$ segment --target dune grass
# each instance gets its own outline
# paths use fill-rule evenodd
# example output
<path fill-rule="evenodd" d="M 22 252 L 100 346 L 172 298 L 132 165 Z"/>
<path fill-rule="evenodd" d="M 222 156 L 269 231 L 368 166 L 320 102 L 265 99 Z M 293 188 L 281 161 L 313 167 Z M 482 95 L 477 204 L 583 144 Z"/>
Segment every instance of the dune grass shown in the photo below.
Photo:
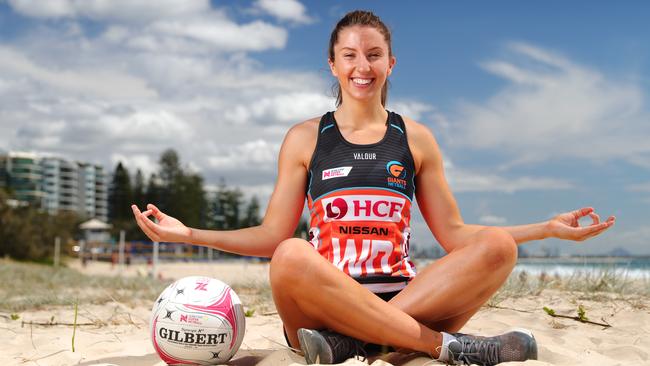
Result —
<path fill-rule="evenodd" d="M 650 278 L 631 278 L 623 272 L 609 269 L 603 269 L 598 271 L 582 271 L 578 270 L 567 276 L 561 276 L 557 274 L 550 274 L 543 272 L 537 275 L 532 275 L 525 271 L 513 272 L 505 283 L 490 300 L 489 304 L 496 304 L 508 298 L 526 296 L 539 296 L 542 292 L 552 290 L 565 292 L 574 299 L 597 301 L 616 300 L 624 300 L 644 308 L 650 299 Z"/>
<path fill-rule="evenodd" d="M 43 308 L 50 306 L 72 306 L 77 300 L 79 305 L 90 304 L 102 304 L 115 301 L 129 305 L 144 304 L 148 306 L 171 281 L 154 280 L 148 277 L 130 277 L 86 275 L 65 267 L 55 268 L 48 265 L 18 262 L 0 259 L 0 312 L 10 313 Z M 495 305 L 509 298 L 527 296 L 537 296 L 548 290 L 564 291 L 573 298 L 597 301 L 602 300 L 621 299 L 645 308 L 650 301 L 650 279 L 635 279 L 612 270 L 576 272 L 569 276 L 543 273 L 534 275 L 525 272 L 514 272 L 488 303 Z M 266 282 L 250 281 L 230 284 L 250 311 L 252 308 L 257 314 L 275 311 L 270 286 Z"/>
<path fill-rule="evenodd" d="M 59 305 L 73 305 L 77 300 L 79 305 L 88 304 L 101 304 L 113 301 L 128 304 L 133 304 L 152 301 L 171 282 L 164 282 L 143 277 L 88 276 L 71 269 L 63 267 L 55 268 L 51 266 L 40 264 L 18 262 L 7 260 L 0 260 L 0 312 L 6 312 L 10 313 Z"/>

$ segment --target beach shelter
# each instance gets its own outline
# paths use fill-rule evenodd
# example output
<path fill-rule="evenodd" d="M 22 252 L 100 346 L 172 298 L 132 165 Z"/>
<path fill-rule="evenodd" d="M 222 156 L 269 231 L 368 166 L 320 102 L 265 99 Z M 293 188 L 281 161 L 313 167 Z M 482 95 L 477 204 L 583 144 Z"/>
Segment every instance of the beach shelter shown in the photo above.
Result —
<path fill-rule="evenodd" d="M 110 240 L 110 235 L 109 231 L 111 228 L 113 226 L 98 219 L 94 218 L 79 225 L 79 227 L 84 233 L 84 237 L 87 242 L 106 242 Z"/>

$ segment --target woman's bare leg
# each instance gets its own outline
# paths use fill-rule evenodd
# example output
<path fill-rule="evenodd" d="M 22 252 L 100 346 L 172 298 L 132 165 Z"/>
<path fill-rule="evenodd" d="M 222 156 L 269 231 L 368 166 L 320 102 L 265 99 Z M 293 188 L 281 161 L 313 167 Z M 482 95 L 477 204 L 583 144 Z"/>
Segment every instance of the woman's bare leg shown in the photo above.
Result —
<path fill-rule="evenodd" d="M 334 266 L 318 254 L 309 243 L 300 239 L 289 239 L 281 243 L 276 250 L 271 261 L 270 277 L 274 300 L 292 346 L 299 347 L 296 333 L 299 328 L 310 328 L 317 329 L 328 328 L 367 342 L 392 345 L 428 353 L 434 357 L 438 357 L 438 348 L 443 340 L 441 334 L 426 327 L 404 312 L 380 299 Z"/>
<path fill-rule="evenodd" d="M 281 243 L 273 256 L 270 275 L 275 303 L 293 346 L 298 346 L 296 332 L 298 328 L 328 328 L 364 341 L 425 352 L 437 358 L 442 336 L 436 330 L 451 332 L 460 329 L 490 296 L 502 285 L 516 262 L 517 250 L 513 239 L 507 232 L 494 228 L 487 228 L 478 233 L 451 253 L 426 268 L 399 294 L 388 303 L 378 298 L 320 256 L 306 241 L 299 239 L 290 239 Z"/>
<path fill-rule="evenodd" d="M 423 269 L 410 284 L 389 302 L 429 327 L 438 331 L 457 332 L 503 284 L 513 269 L 517 259 L 517 246 L 510 234 L 499 228 L 486 228 L 469 238 L 466 243 L 460 243 L 457 249 Z"/>

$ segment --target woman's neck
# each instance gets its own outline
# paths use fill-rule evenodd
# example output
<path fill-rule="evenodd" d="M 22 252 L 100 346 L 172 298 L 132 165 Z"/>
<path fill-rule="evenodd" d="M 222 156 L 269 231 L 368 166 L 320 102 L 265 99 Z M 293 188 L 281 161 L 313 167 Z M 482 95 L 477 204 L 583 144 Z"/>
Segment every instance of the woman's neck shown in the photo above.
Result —
<path fill-rule="evenodd" d="M 374 124 L 385 124 L 387 117 L 387 112 L 381 103 L 365 103 L 356 101 L 352 99 L 353 100 L 348 100 L 341 104 L 335 112 L 335 117 L 338 124 L 352 129 L 353 130 L 358 130 Z"/>

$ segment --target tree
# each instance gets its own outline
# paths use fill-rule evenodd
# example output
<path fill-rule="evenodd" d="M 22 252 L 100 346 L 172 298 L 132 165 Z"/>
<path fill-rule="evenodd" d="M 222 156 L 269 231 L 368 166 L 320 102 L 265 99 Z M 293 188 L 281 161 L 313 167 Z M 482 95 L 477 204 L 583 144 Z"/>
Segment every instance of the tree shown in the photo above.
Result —
<path fill-rule="evenodd" d="M 233 190 L 227 190 L 225 193 L 225 204 L 224 208 L 225 224 L 228 229 L 237 229 L 241 227 L 241 207 L 243 194 L 237 187 Z"/>
<path fill-rule="evenodd" d="M 113 175 L 108 197 L 109 217 L 112 220 L 124 220 L 132 218 L 132 212 L 130 207 L 133 202 L 133 191 L 128 170 L 119 162 L 116 167 L 115 171 Z"/>
<path fill-rule="evenodd" d="M 14 208 L 6 203 L 8 196 L 4 191 L 0 190 L 0 245 L 0 256 L 8 255 L 15 259 L 26 260 L 47 261 L 52 259 L 54 247 L 54 241 L 56 237 L 61 238 L 62 243 L 66 243 L 75 233 L 75 229 L 82 220 L 73 213 L 61 213 L 54 215 L 50 215 L 45 212 L 30 206 L 19 206 Z"/>
<path fill-rule="evenodd" d="M 152 173 L 149 178 L 145 195 L 145 199 L 146 203 L 151 203 L 161 208 L 162 206 L 160 200 L 162 194 L 162 190 L 159 181 L 158 176 L 154 173 Z M 145 207 L 141 207 L 142 210 Z"/>
<path fill-rule="evenodd" d="M 261 221 L 259 215 L 259 211 L 260 207 L 259 202 L 256 196 L 253 196 L 250 201 L 248 205 L 246 210 L 246 214 L 242 223 L 242 227 L 250 227 L 259 225 Z"/>
<path fill-rule="evenodd" d="M 172 149 L 168 149 L 163 152 L 159 161 L 160 168 L 159 173 L 161 186 L 160 187 L 161 194 L 160 199 L 161 209 L 189 226 L 201 226 L 205 224 L 205 213 L 207 205 L 203 188 L 203 178 L 198 174 L 190 172 L 182 168 L 178 154 Z"/>
<path fill-rule="evenodd" d="M 133 203 L 137 205 L 138 207 L 143 208 L 146 204 L 146 191 L 143 173 L 140 169 L 137 169 L 134 180 L 133 193 Z"/>

